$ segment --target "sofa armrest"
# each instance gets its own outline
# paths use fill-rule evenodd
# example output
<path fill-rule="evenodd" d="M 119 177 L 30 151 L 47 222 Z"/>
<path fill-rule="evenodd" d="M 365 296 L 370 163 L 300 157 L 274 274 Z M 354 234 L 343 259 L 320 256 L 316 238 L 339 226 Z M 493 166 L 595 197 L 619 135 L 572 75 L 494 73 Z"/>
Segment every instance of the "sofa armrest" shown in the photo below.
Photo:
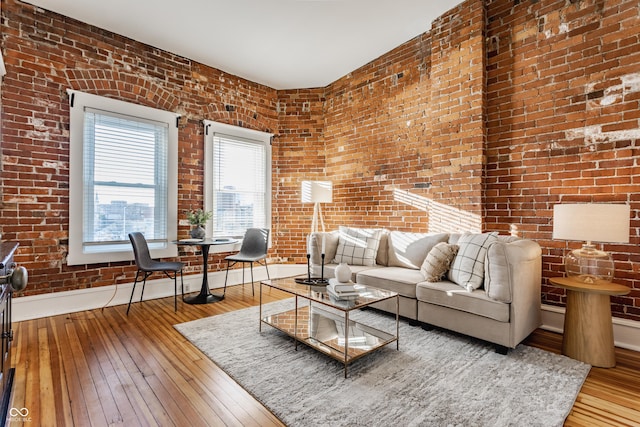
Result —
<path fill-rule="evenodd" d="M 490 298 L 510 304 L 518 291 L 522 288 L 536 288 L 539 296 L 541 283 L 541 248 L 537 242 L 522 239 L 509 242 L 501 241 L 492 244 L 487 250 L 485 262 L 485 274 L 484 285 L 485 291 Z"/>
<path fill-rule="evenodd" d="M 514 348 L 534 330 L 541 325 L 541 285 L 542 263 L 541 250 L 538 244 L 530 240 L 519 240 L 510 242 L 498 242 L 489 248 L 485 265 L 485 290 L 490 298 L 507 299 L 510 304 L 510 312 L 508 346 Z"/>
<path fill-rule="evenodd" d="M 311 259 L 310 261 L 312 265 L 321 265 L 321 254 L 323 239 L 325 243 L 325 264 L 330 264 L 335 257 L 338 246 L 339 238 L 339 231 L 333 231 L 331 232 L 315 232 L 311 233 Z"/>

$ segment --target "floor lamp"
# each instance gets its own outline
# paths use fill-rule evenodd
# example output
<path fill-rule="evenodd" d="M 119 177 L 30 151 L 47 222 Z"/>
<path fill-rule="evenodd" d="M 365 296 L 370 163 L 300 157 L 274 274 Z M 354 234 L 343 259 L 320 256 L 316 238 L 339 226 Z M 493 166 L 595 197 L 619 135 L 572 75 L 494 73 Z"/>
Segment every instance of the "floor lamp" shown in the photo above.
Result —
<path fill-rule="evenodd" d="M 321 203 L 332 203 L 332 183 L 329 181 L 302 181 L 301 199 L 302 203 L 314 203 L 314 209 L 311 230 L 311 232 L 315 232 L 319 231 L 318 227 L 319 223 L 323 233 L 325 230 L 321 209 Z"/>
<path fill-rule="evenodd" d="M 325 232 L 321 209 L 321 203 L 328 203 L 332 202 L 332 183 L 329 181 L 302 181 L 301 196 L 302 203 L 314 203 L 314 209 L 311 229 L 311 233 L 318 232 L 318 224 L 320 224 L 322 232 Z M 325 285 L 329 282 L 324 278 L 325 250 L 326 236 L 323 235 L 321 251 L 321 274 L 320 278 L 312 278 L 310 268 L 311 238 L 311 234 L 309 234 L 307 240 L 307 279 L 295 278 L 296 282 L 311 285 Z"/>

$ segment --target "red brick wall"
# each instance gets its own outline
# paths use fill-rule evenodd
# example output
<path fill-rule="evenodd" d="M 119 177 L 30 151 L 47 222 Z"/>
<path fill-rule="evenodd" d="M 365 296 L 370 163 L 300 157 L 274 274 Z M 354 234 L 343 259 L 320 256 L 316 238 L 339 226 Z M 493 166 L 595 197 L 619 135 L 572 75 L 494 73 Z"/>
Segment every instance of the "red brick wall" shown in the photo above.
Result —
<path fill-rule="evenodd" d="M 301 182 L 305 180 L 326 180 L 324 137 L 324 89 L 299 90 L 279 91 L 278 96 L 277 110 L 279 126 L 273 145 L 274 170 L 272 222 L 274 226 L 273 232 L 278 238 L 277 252 L 280 262 L 291 262 L 302 263 L 306 262 L 306 238 L 311 228 L 313 212 L 313 204 L 301 203 Z M 322 211 L 326 222 L 328 212 Z"/>
<path fill-rule="evenodd" d="M 428 140 L 430 121 L 428 111 L 431 40 L 425 35 L 416 38 L 327 87 L 325 107 L 325 137 L 327 164 L 327 175 L 334 185 L 333 203 L 326 208 L 330 211 L 329 222 L 333 227 L 343 224 L 371 227 L 389 227 L 399 229 L 427 229 L 428 218 L 426 208 L 429 195 L 431 155 Z"/>
<path fill-rule="evenodd" d="M 420 231 L 481 230 L 484 127 L 483 113 L 484 57 L 484 9 L 481 1 L 470 1 L 450 11 L 434 22 L 432 31 L 417 37 L 330 85 L 326 91 L 325 138 L 327 154 L 327 173 L 334 183 L 334 203 L 329 207 L 333 214 L 330 218 L 333 225 L 343 224 Z"/>
<path fill-rule="evenodd" d="M 640 170 L 637 163 L 640 140 L 640 5 L 636 0 L 615 2 L 595 0 L 563 1 L 542 0 L 514 2 L 502 1 L 489 2 L 487 35 L 488 65 L 487 106 L 487 182 L 485 198 L 486 227 L 506 232 L 516 228 L 520 235 L 538 241 L 543 248 L 543 302 L 564 305 L 564 292 L 547 284 L 547 278 L 563 274 L 562 257 L 571 249 L 579 247 L 581 243 L 551 240 L 553 205 L 563 202 L 608 202 L 629 203 L 632 212 L 630 244 L 604 245 L 604 250 L 612 251 L 616 264 L 616 281 L 633 288 L 628 296 L 612 297 L 614 315 L 640 320 L 640 239 L 638 235 L 640 202 Z"/>
<path fill-rule="evenodd" d="M 14 0 L 4 0 L 3 5 L 2 47 L 8 72 L 3 81 L 2 200 L 0 231 L 4 240 L 18 240 L 21 244 L 17 260 L 30 270 L 30 283 L 25 295 L 100 286 L 132 281 L 136 270 L 132 262 L 68 267 L 65 260 L 68 242 L 69 130 L 69 110 L 66 89 L 75 89 L 181 113 L 179 136 L 179 212 L 203 205 L 203 118 L 271 132 L 278 131 L 276 91 L 160 50 Z M 180 257 L 188 263 L 186 272 L 201 272 L 200 256 L 190 251 Z M 215 269 L 224 255 L 212 255 L 210 262 Z M 187 237 L 188 225 L 179 226 L 179 235 Z"/>

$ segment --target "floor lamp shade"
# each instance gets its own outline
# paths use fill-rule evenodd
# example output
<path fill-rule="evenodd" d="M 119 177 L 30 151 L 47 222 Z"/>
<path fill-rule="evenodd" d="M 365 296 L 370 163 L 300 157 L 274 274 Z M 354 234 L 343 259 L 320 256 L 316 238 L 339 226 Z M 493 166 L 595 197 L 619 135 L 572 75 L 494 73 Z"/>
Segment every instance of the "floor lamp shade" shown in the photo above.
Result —
<path fill-rule="evenodd" d="M 318 223 L 320 224 L 323 232 L 325 231 L 320 204 L 323 203 L 332 203 L 332 183 L 329 181 L 302 181 L 301 192 L 301 199 L 302 203 L 314 203 L 314 210 L 311 231 L 314 232 L 318 232 Z"/>
<path fill-rule="evenodd" d="M 302 181 L 302 203 L 332 203 L 332 183 L 329 181 Z"/>
<path fill-rule="evenodd" d="M 629 243 L 630 209 L 629 205 L 623 204 L 559 204 L 554 206 L 553 229 L 553 239 L 585 241 L 581 249 L 574 250 L 565 256 L 564 262 L 566 275 L 586 283 L 593 283 L 598 280 L 612 281 L 614 273 L 614 264 L 610 254 L 596 249 L 592 242 L 617 243 Z"/>

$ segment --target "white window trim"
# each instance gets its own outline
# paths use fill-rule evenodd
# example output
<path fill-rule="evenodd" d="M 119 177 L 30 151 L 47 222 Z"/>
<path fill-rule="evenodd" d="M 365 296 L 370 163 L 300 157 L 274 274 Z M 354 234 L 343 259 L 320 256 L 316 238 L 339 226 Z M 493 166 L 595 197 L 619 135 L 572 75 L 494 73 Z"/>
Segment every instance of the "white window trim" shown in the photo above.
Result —
<path fill-rule="evenodd" d="M 205 132 L 204 143 L 205 162 L 204 167 L 204 210 L 209 211 L 214 211 L 213 189 L 214 189 L 212 169 L 214 152 L 213 147 L 213 138 L 215 133 L 220 133 L 244 139 L 260 141 L 265 145 L 267 157 L 270 160 L 265 168 L 265 174 L 268 196 L 265 201 L 266 217 L 266 223 L 265 227 L 271 229 L 271 215 L 272 205 L 271 201 L 272 187 L 272 152 L 271 141 L 274 134 L 208 120 L 203 120 Z M 205 229 L 208 237 L 212 237 L 212 220 L 209 220 Z"/>
<path fill-rule="evenodd" d="M 122 245 L 116 245 L 112 251 L 87 253 L 83 249 L 83 155 L 84 115 L 85 107 L 104 110 L 145 119 L 168 123 L 168 183 L 167 242 L 149 244 L 150 251 L 153 258 L 177 257 L 178 253 L 177 246 L 171 242 L 177 239 L 177 233 L 178 211 L 177 207 L 178 179 L 178 134 L 177 119 L 181 116 L 175 113 L 69 89 L 67 92 L 70 98 L 70 172 L 69 195 L 69 250 L 67 258 L 67 265 L 77 265 L 124 261 L 134 260 L 133 252 L 130 244 L 125 250 Z"/>

